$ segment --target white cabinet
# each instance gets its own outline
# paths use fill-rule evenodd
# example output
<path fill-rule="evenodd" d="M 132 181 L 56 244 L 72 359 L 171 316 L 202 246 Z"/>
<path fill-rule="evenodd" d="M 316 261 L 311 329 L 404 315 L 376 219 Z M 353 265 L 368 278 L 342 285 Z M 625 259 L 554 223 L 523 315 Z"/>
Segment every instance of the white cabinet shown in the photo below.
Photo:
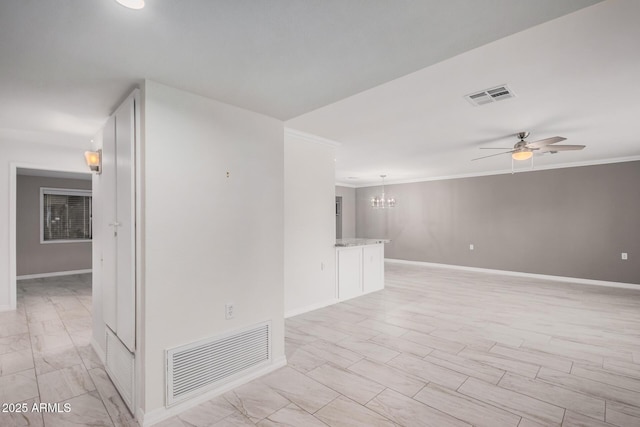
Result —
<path fill-rule="evenodd" d="M 359 245 L 355 246 L 336 247 L 336 267 L 337 299 L 341 301 L 356 297 L 367 293 L 384 289 L 384 244 Z"/>
<path fill-rule="evenodd" d="M 361 295 L 363 291 L 362 284 L 362 251 L 361 247 L 351 247 L 347 248 L 342 248 L 337 250 L 337 263 L 338 299 L 343 300 L 355 297 Z"/>
<path fill-rule="evenodd" d="M 380 290 L 384 288 L 384 248 L 383 244 L 362 246 L 363 266 L 362 270 L 363 278 L 363 289 L 364 293 L 372 292 Z"/>
<path fill-rule="evenodd" d="M 133 352 L 135 348 L 135 197 L 135 177 L 134 173 L 136 124 L 135 117 L 136 101 L 135 96 L 127 99 L 118 109 L 115 114 L 116 124 L 116 211 L 115 223 L 117 221 L 116 263 L 117 267 L 116 286 L 116 334 L 129 350 Z"/>
<path fill-rule="evenodd" d="M 135 90 L 123 103 L 108 120 L 103 131 L 102 158 L 102 173 L 99 177 L 99 192 L 101 211 L 101 236 L 98 247 L 93 249 L 101 251 L 102 264 L 101 277 L 103 320 L 107 327 L 105 357 L 105 367 L 106 371 L 129 408 L 134 411 L 135 382 L 136 320 L 136 172 L 135 163 L 136 143 L 139 133 L 138 90 Z"/>

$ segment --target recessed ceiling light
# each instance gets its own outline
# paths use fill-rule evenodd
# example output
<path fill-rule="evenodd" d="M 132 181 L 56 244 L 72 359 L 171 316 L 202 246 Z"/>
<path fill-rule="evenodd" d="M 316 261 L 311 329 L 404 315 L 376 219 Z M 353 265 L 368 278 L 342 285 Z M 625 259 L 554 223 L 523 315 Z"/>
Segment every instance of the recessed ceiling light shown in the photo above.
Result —
<path fill-rule="evenodd" d="M 145 1 L 143 0 L 115 0 L 121 5 L 131 9 L 135 9 L 137 10 L 142 9 L 145 5 Z"/>

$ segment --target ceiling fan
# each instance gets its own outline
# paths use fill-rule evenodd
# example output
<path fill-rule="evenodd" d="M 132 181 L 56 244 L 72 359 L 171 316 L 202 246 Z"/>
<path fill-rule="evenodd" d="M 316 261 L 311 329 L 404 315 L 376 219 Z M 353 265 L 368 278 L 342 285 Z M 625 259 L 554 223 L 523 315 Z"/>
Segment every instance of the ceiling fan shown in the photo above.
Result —
<path fill-rule="evenodd" d="M 581 150 L 585 148 L 585 145 L 552 145 L 565 140 L 567 138 L 557 136 L 532 142 L 524 141 L 529 136 L 529 132 L 520 132 L 515 135 L 520 140 L 514 145 L 513 149 L 502 147 L 481 147 L 481 149 L 493 149 L 510 150 L 504 152 L 492 155 L 476 158 L 471 160 L 477 160 L 504 154 L 511 154 L 513 160 L 527 160 L 531 158 L 534 152 L 539 153 L 546 153 L 544 152 L 556 153 L 560 151 L 564 151 Z"/>

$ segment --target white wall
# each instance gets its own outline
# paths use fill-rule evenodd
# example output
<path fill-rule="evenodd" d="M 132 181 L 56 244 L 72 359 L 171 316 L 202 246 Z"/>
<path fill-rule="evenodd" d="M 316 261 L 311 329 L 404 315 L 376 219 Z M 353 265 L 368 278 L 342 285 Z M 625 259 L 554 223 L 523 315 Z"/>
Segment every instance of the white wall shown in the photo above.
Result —
<path fill-rule="evenodd" d="M 45 144 L 23 141 L 2 137 L 0 141 L 0 207 L 0 259 L 0 311 L 15 308 L 15 269 L 11 264 L 10 255 L 15 257 L 15 247 L 11 248 L 15 243 L 15 225 L 10 220 L 11 211 L 15 208 L 15 167 L 23 167 L 36 169 L 57 170 L 75 172 L 87 172 L 87 167 L 84 161 L 83 152 L 89 148 L 90 142 L 86 141 L 86 147 L 81 148 L 81 141 L 77 147 Z M 78 143 L 77 139 L 72 143 Z"/>
<path fill-rule="evenodd" d="M 297 133 L 285 132 L 285 214 L 285 316 L 291 316 L 335 302 L 335 228 L 335 176 L 334 147 L 322 142 L 316 142 L 312 136 L 305 137 Z"/>
<path fill-rule="evenodd" d="M 144 93 L 143 140 L 143 193 L 144 320 L 144 399 L 142 407 L 146 414 L 163 408 L 165 403 L 165 350 L 267 320 L 272 320 L 272 346 L 274 360 L 284 360 L 283 274 L 283 123 L 278 120 L 155 83 L 147 80 Z M 235 319 L 225 320 L 224 308 L 227 302 L 235 303 Z"/>
<path fill-rule="evenodd" d="M 340 186 L 335 186 L 335 196 L 338 197 L 338 196 L 342 197 L 342 238 L 352 238 L 356 237 L 356 200 L 355 198 L 356 192 L 355 188 Z"/>

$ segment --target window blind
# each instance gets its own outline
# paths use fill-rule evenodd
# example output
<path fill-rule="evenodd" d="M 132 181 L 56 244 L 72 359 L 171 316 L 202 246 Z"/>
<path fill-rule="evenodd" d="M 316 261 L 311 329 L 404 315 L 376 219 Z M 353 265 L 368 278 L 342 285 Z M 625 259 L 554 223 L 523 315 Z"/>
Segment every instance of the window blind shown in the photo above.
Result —
<path fill-rule="evenodd" d="M 70 240 L 90 240 L 92 237 L 92 199 L 90 191 L 55 189 L 45 189 L 41 189 L 42 197 L 43 220 L 42 223 L 43 229 L 42 231 L 43 241 Z"/>

